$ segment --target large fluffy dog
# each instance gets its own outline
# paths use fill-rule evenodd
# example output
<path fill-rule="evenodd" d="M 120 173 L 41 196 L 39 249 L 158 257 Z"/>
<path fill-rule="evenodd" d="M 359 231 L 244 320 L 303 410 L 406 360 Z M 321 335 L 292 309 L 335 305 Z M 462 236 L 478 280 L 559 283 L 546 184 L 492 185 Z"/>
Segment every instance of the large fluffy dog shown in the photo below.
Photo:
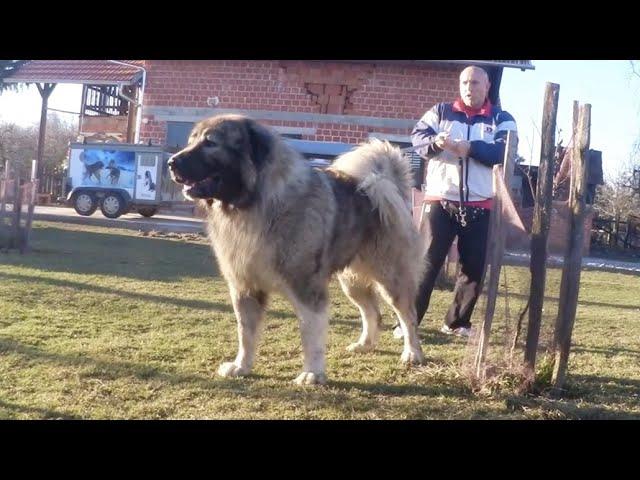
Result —
<path fill-rule="evenodd" d="M 219 266 L 228 284 L 238 324 L 239 348 L 235 361 L 221 364 L 217 372 L 223 376 L 247 375 L 251 370 L 266 303 L 270 293 L 279 292 L 290 300 L 299 318 L 305 366 L 295 382 L 302 384 L 325 383 L 325 354 L 328 325 L 327 290 L 332 273 L 337 272 L 343 290 L 359 309 L 362 316 L 363 329 L 359 339 L 347 348 L 353 352 L 365 352 L 374 349 L 381 321 L 375 290 L 390 304 L 397 315 L 404 334 L 404 346 L 401 359 L 404 363 L 422 363 L 423 357 L 416 329 L 415 298 L 423 259 L 422 245 L 411 217 L 409 205 L 410 167 L 398 149 L 385 142 L 375 140 L 360 146 L 336 159 L 332 166 L 323 171 L 315 169 L 276 134 L 251 119 L 234 115 L 225 115 L 204 120 L 195 126 L 189 138 L 188 146 L 168 160 L 172 178 L 183 186 L 186 197 L 204 200 L 208 209 L 209 234 Z"/>

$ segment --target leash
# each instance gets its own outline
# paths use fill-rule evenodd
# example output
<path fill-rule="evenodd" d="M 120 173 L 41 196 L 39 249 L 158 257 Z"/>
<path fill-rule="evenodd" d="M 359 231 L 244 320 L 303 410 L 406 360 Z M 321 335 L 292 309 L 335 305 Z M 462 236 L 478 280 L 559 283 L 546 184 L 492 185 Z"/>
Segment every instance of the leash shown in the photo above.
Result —
<path fill-rule="evenodd" d="M 464 160 L 460 157 L 459 162 L 460 189 L 459 194 L 460 202 L 456 216 L 461 226 L 465 227 L 467 224 L 466 218 L 467 214 L 464 202 L 463 180 L 463 174 L 465 173 Z M 431 145 L 431 142 L 419 145 L 411 146 L 400 149 L 403 153 L 416 151 L 416 149 Z M 426 208 L 424 201 L 420 217 L 419 224 L 419 228 L 421 228 Z"/>

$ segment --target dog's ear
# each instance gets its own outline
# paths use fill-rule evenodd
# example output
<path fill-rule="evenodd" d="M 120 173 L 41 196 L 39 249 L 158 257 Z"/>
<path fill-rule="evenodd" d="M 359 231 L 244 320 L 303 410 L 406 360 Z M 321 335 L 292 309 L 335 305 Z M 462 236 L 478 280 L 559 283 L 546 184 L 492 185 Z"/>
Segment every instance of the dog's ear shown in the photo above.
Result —
<path fill-rule="evenodd" d="M 271 150 L 273 145 L 273 134 L 265 127 L 251 119 L 246 119 L 245 124 L 249 137 L 249 141 L 251 152 L 251 158 L 257 169 L 260 169 L 266 161 L 266 158 Z"/>

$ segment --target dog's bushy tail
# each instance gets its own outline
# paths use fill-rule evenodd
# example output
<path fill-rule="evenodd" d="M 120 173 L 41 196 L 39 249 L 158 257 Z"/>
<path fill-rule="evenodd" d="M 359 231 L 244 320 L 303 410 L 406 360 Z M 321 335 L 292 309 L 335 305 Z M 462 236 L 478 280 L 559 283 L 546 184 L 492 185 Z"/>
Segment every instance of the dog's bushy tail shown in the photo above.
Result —
<path fill-rule="evenodd" d="M 382 224 L 389 227 L 400 227 L 402 231 L 414 230 L 411 207 L 411 188 L 412 182 L 410 164 L 399 149 L 388 142 L 374 139 L 342 155 L 336 159 L 330 168 L 344 173 L 358 180 L 358 189 L 365 193 L 370 199 L 374 208 L 378 210 Z"/>

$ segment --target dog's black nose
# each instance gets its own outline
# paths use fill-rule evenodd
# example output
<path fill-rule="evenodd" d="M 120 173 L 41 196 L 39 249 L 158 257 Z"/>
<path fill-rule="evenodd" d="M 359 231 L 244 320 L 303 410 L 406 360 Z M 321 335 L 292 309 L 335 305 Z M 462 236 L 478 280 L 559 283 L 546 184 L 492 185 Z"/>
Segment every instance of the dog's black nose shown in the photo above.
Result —
<path fill-rule="evenodd" d="M 178 159 L 174 156 L 173 156 L 168 160 L 167 165 L 170 167 L 168 168 L 173 168 L 177 166 L 177 161 Z"/>

